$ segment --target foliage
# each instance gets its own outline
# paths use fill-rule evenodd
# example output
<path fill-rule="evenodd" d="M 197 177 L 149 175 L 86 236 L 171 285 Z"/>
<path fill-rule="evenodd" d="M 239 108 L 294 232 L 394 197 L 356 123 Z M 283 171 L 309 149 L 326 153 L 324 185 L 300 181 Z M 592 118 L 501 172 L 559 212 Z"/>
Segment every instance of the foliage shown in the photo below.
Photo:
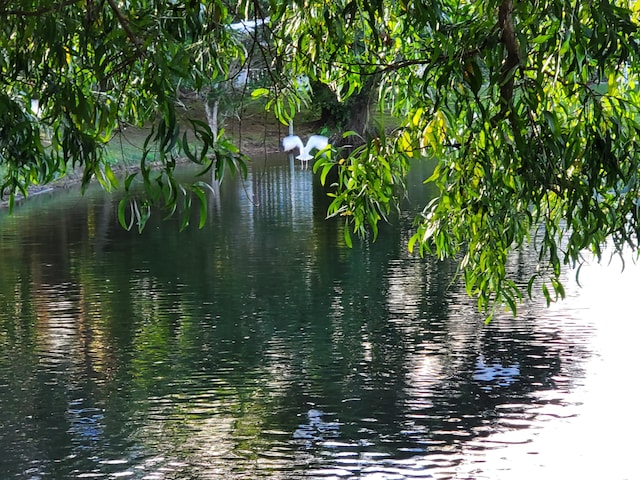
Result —
<path fill-rule="evenodd" d="M 367 99 L 375 91 L 381 110 L 400 119 L 400 128 L 367 136 L 344 157 L 326 155 L 314 168 L 325 180 L 335 168 L 337 179 L 329 214 L 343 216 L 356 234 L 374 232 L 396 204 L 407 169 L 421 157 L 437 158 L 438 166 L 429 181 L 438 187 L 439 195 L 423 209 L 409 246 L 423 254 L 458 258 L 468 291 L 490 315 L 494 305 L 508 304 L 514 312 L 523 292 L 506 268 L 508 253 L 531 241 L 538 252 L 540 287 L 548 302 L 564 294 L 560 280 L 562 266 L 579 264 L 586 249 L 600 256 L 602 243 L 610 238 L 619 252 L 626 246 L 638 249 L 639 170 L 638 5 L 618 0 L 533 0 L 521 1 L 385 0 L 271 1 L 268 13 L 264 1 L 240 1 L 243 18 L 270 19 L 271 32 L 253 45 L 270 66 L 271 85 L 254 91 L 254 97 L 264 96 L 278 118 L 287 124 L 310 98 L 309 84 L 324 83 L 341 102 Z M 124 181 L 130 194 L 119 209 L 121 224 L 142 227 L 155 204 L 170 212 L 189 207 L 193 198 L 204 207 L 204 184 L 180 185 L 173 175 L 179 156 L 185 156 L 219 178 L 225 171 L 245 168 L 237 151 L 200 120 L 180 121 L 180 88 L 202 92 L 230 78 L 230 67 L 257 52 L 247 52 L 228 27 L 235 19 L 222 0 L 178 1 L 154 0 L 62 0 L 51 3 L 13 0 L 0 4 L 0 194 L 10 199 L 33 184 L 46 183 L 73 168 L 82 168 L 84 186 L 95 176 L 107 189 L 118 182 L 101 149 L 123 124 L 152 125 L 140 161 L 140 172 Z M 144 195 L 138 198 L 134 186 L 141 177 Z M 529 296 L 536 281 L 528 282 Z"/>
<path fill-rule="evenodd" d="M 438 186 L 440 195 L 427 205 L 418 220 L 409 247 L 441 258 L 458 257 L 468 293 L 477 297 L 479 306 L 491 316 L 495 306 L 506 303 L 514 313 L 524 291 L 506 271 L 508 253 L 531 241 L 538 252 L 540 287 L 548 302 L 565 295 L 560 280 L 561 266 L 579 264 L 586 249 L 600 258 L 602 243 L 610 238 L 619 253 L 626 245 L 638 250 L 640 191 L 638 59 L 638 5 L 629 10 L 628 2 L 604 0 L 589 2 L 559 0 L 424 1 L 342 0 L 330 2 L 300 1 L 273 4 L 277 46 L 293 76 L 304 73 L 313 81 L 323 82 L 344 99 L 361 90 L 370 76 L 377 75 L 379 106 L 402 120 L 402 127 L 352 152 L 346 159 L 319 159 L 315 169 L 324 175 L 333 165 L 339 171 L 331 213 L 346 216 L 356 233 L 362 233 L 366 223 L 374 230 L 396 197 L 398 183 L 413 160 L 427 156 L 437 159 L 439 165 L 429 181 Z M 534 276 L 527 287 L 529 296 L 537 282 Z"/>
<path fill-rule="evenodd" d="M 11 0 L 0 5 L 0 140 L 1 196 L 8 195 L 11 204 L 16 193 L 26 194 L 29 185 L 46 183 L 64 174 L 68 168 L 81 168 L 83 187 L 94 177 L 107 188 L 115 186 L 118 180 L 104 157 L 104 147 L 117 129 L 128 124 L 139 126 L 153 125 L 142 154 L 140 175 L 147 191 L 155 190 L 142 207 L 131 194 L 124 202 L 132 201 L 132 212 L 144 211 L 154 199 L 169 211 L 175 210 L 179 197 L 191 190 L 199 200 L 203 196 L 198 187 L 187 189 L 176 188 L 174 169 L 180 155 L 221 173 L 226 161 L 236 166 L 238 153 L 223 142 L 216 142 L 207 125 L 194 120 L 190 125 L 191 135 L 179 119 L 180 107 L 179 88 L 184 85 L 197 91 L 213 79 L 227 75 L 230 60 L 239 57 L 243 52 L 227 27 L 232 18 L 226 6 L 219 0 L 203 2 L 167 2 L 148 0 L 133 0 L 126 3 L 114 0 L 94 1 L 33 2 L 29 0 Z M 136 215 L 135 219 L 141 227 L 146 215 Z M 131 176 L 125 183 L 128 189 L 133 185 Z"/>

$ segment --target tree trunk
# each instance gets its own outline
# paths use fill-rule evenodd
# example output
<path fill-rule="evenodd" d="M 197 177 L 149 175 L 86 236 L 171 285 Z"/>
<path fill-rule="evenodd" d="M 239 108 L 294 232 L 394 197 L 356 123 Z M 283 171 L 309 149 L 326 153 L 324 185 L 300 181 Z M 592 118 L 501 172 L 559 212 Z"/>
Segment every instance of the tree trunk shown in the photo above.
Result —
<path fill-rule="evenodd" d="M 349 98 L 347 105 L 348 109 L 345 127 L 345 131 L 354 131 L 365 139 L 371 134 L 371 126 L 370 122 L 371 116 L 371 109 L 372 105 L 370 91 L 364 91 L 364 90 Z"/>
<path fill-rule="evenodd" d="M 347 99 L 345 106 L 346 110 L 345 114 L 344 131 L 352 131 L 357 133 L 361 138 L 360 142 L 365 142 L 371 137 L 376 135 L 372 123 L 372 114 L 371 116 L 375 88 L 378 84 L 378 76 L 371 74 L 367 79 L 360 90 Z M 353 145 L 358 143 L 358 138 L 352 136 L 343 140 L 343 143 L 347 143 Z"/>
<path fill-rule="evenodd" d="M 214 141 L 217 141 L 218 135 L 218 115 L 220 100 L 216 98 L 217 99 L 205 99 L 204 103 L 205 113 L 209 126 L 212 132 L 214 137 Z"/>
<path fill-rule="evenodd" d="M 320 122 L 324 125 L 334 126 L 343 132 L 350 131 L 355 132 L 365 140 L 373 134 L 371 122 L 371 111 L 373 103 L 373 91 L 378 82 L 377 77 L 372 75 L 365 82 L 360 91 L 353 94 L 344 102 L 339 102 L 336 95 L 326 85 L 319 83 L 313 84 L 314 100 L 321 107 L 321 115 Z M 345 139 L 341 136 L 333 142 L 337 146 L 357 143 L 356 137 L 350 137 Z"/>

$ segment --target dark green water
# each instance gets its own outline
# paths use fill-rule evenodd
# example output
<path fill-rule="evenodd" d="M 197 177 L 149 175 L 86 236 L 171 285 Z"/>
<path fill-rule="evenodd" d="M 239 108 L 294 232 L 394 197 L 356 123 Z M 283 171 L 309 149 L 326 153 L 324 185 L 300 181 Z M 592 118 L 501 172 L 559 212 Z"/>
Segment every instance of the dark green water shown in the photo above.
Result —
<path fill-rule="evenodd" d="M 142 234 L 125 232 L 116 224 L 116 207 L 108 196 L 95 192 L 83 198 L 73 191 L 32 198 L 10 217 L 0 212 L 0 478 L 273 479 L 318 478 L 528 478 L 512 454 L 552 473 L 557 466 L 547 447 L 537 442 L 551 426 L 574 429 L 589 402 L 589 365 L 604 347 L 593 342 L 599 331 L 578 293 L 556 309 L 527 304 L 518 318 L 500 317 L 486 327 L 461 288 L 451 281 L 454 266 L 410 256 L 406 250 L 407 234 L 397 227 L 385 227 L 377 243 L 362 242 L 349 249 L 343 245 L 341 225 L 324 219 L 326 205 L 312 183 L 312 172 L 270 159 L 270 166 L 258 165 L 247 181 L 230 180 L 212 197 L 207 227 L 179 232 L 177 221 L 150 224 Z M 514 271 L 530 272 L 534 265 L 525 255 L 514 259 Z M 616 317 L 619 322 L 635 314 L 624 311 Z"/>

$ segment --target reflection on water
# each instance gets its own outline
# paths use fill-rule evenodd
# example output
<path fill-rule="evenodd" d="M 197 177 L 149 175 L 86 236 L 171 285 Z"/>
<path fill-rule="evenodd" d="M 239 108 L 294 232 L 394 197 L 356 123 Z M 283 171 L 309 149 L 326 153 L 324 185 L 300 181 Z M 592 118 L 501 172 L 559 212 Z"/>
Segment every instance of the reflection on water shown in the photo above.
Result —
<path fill-rule="evenodd" d="M 599 470 L 602 478 L 633 478 L 632 463 L 615 452 L 632 453 L 630 447 L 609 441 L 624 432 L 637 432 L 637 422 L 630 418 L 636 396 L 627 389 L 632 341 L 631 285 L 638 285 L 638 268 L 630 268 L 622 277 L 614 267 L 584 273 L 586 293 L 570 286 L 570 299 L 548 309 L 536 303 L 527 304 L 516 319 L 500 315 L 487 327 L 459 286 L 451 283 L 454 266 L 408 256 L 405 236 L 395 227 L 384 228 L 377 243 L 362 242 L 349 249 L 342 244 L 341 226 L 324 218 L 326 207 L 309 171 L 274 159 L 255 166 L 248 180 L 224 183 L 211 198 L 208 226 L 179 233 L 176 222 L 150 224 L 142 235 L 121 231 L 115 219 L 115 205 L 99 192 L 81 200 L 74 191 L 27 202 L 12 217 L 0 216 L 0 452 L 0 478 L 129 478 L 152 479 L 358 478 L 377 479 L 446 478 L 584 478 L 571 473 Z M 536 264 L 523 253 L 514 258 L 513 270 L 525 278 Z M 603 270 L 608 286 L 619 285 L 602 297 Z M 617 458 L 603 461 L 604 452 Z"/>

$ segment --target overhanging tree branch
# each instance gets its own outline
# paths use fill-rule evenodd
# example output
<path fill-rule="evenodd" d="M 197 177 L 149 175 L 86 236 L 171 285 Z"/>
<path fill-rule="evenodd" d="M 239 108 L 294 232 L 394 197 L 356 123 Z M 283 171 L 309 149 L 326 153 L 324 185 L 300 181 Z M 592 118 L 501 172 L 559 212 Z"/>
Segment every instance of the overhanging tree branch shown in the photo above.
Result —
<path fill-rule="evenodd" d="M 115 15 L 119 23 L 124 30 L 127 36 L 131 41 L 134 45 L 137 52 L 140 57 L 144 57 L 146 55 L 142 50 L 140 41 L 134 33 L 131 28 L 128 20 L 122 13 L 119 9 L 114 0 L 107 0 L 107 2 L 111 8 Z"/>

